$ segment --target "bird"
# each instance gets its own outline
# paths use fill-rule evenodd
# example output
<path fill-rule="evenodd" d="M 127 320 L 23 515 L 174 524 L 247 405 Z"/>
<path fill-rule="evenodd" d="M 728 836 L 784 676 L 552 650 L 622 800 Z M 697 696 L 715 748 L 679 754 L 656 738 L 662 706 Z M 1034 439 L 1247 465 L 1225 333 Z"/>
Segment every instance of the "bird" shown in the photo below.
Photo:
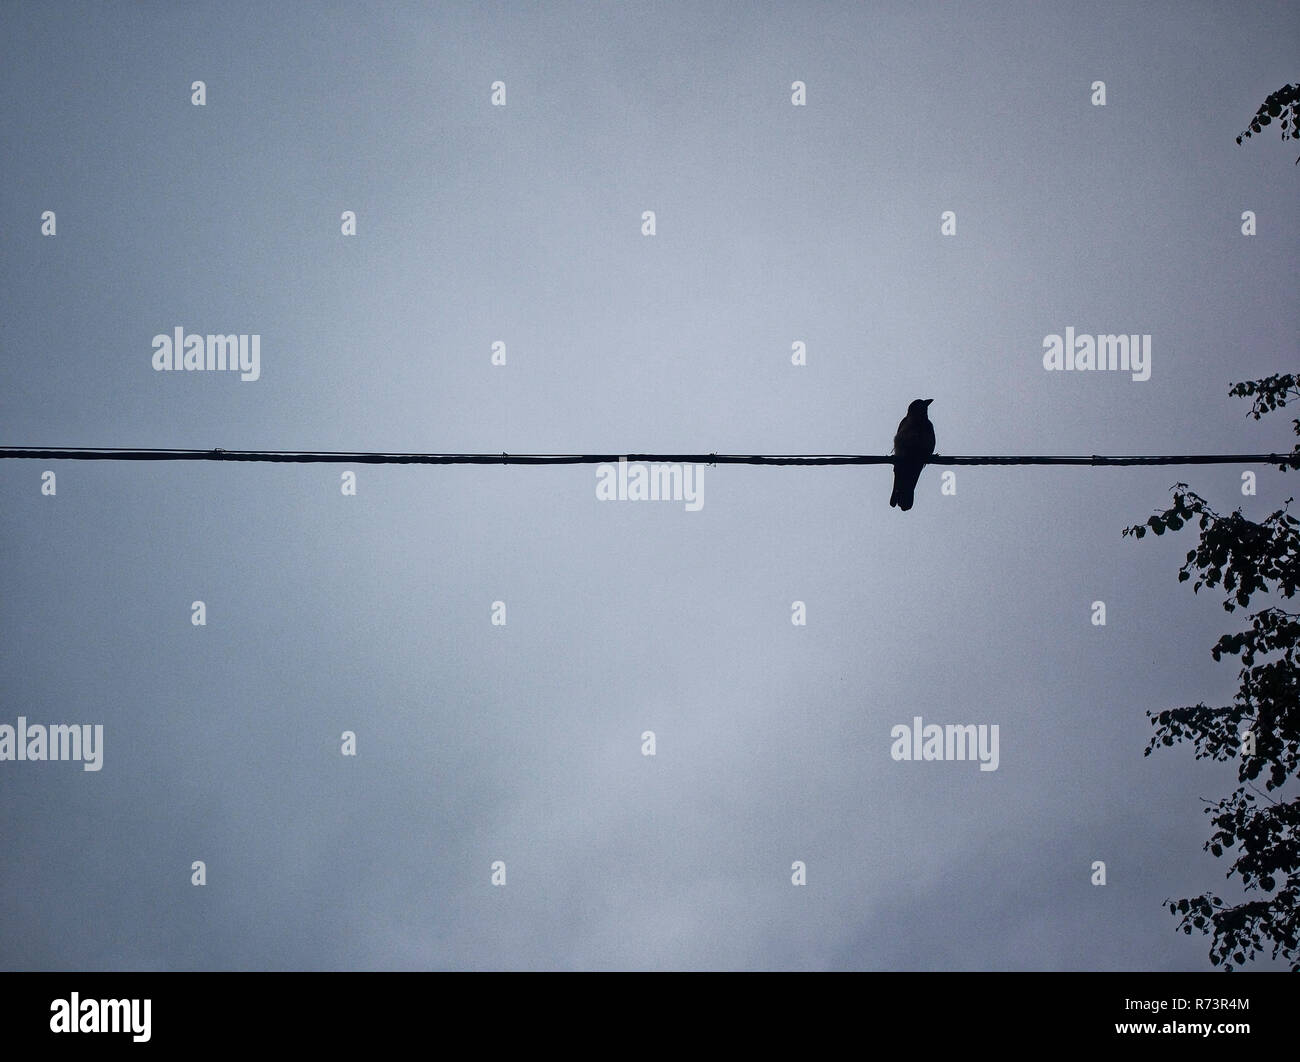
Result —
<path fill-rule="evenodd" d="M 928 407 L 934 399 L 916 399 L 910 403 L 907 414 L 900 423 L 894 439 L 894 478 L 890 506 L 906 511 L 912 508 L 914 501 L 914 491 L 924 465 L 935 449 L 935 436 L 933 424 L 928 417 Z"/>

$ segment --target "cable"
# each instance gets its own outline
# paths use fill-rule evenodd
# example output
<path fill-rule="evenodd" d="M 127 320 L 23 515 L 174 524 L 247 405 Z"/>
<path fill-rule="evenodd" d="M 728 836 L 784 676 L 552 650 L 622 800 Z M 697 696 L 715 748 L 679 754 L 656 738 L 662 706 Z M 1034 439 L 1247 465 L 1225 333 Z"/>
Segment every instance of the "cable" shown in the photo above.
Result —
<path fill-rule="evenodd" d="M 223 450 L 140 448 L 0 447 L 0 458 L 55 460 L 185 461 L 229 461 L 370 464 L 468 464 L 559 465 L 615 463 L 619 461 L 694 464 L 813 465 L 894 464 L 893 455 L 745 455 L 712 453 L 634 454 L 384 453 L 380 452 Z M 937 465 L 1079 465 L 1102 466 L 1200 464 L 1288 464 L 1300 469 L 1300 452 L 1278 454 L 1141 456 L 974 456 L 932 455 L 925 463 Z"/>

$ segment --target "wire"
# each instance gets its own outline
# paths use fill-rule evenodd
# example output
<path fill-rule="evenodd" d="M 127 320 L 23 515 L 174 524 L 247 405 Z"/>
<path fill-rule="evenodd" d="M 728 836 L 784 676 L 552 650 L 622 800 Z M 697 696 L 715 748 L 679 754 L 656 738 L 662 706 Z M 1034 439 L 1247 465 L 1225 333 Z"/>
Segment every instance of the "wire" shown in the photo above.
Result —
<path fill-rule="evenodd" d="M 232 461 L 365 464 L 460 464 L 559 465 L 615 463 L 619 461 L 686 464 L 827 465 L 894 464 L 893 455 L 745 455 L 712 453 L 644 454 L 545 454 L 419 453 L 141 448 L 0 447 L 0 458 L 55 460 L 183 461 Z M 925 463 L 937 465 L 1079 465 L 1102 466 L 1200 464 L 1280 464 L 1300 468 L 1300 452 L 1278 454 L 1141 456 L 977 456 L 931 455 Z"/>

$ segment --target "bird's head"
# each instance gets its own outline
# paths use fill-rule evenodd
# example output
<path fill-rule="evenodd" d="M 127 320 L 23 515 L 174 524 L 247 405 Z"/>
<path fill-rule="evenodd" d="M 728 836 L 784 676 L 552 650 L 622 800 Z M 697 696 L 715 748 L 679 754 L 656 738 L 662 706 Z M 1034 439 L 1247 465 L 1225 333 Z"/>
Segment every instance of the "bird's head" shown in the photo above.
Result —
<path fill-rule="evenodd" d="M 933 402 L 933 399 L 916 399 L 910 403 L 908 411 L 909 415 L 925 416 L 929 405 Z"/>

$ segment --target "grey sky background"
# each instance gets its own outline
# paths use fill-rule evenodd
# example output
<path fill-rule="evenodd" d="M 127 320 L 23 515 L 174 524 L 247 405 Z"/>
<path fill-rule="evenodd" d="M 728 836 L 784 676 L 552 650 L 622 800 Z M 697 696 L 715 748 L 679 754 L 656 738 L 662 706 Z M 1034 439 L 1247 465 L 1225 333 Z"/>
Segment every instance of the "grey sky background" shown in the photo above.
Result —
<path fill-rule="evenodd" d="M 1258 498 L 1240 496 L 1240 468 L 957 468 L 955 497 L 926 469 L 911 513 L 890 510 L 888 468 L 706 468 L 703 506 L 597 501 L 593 467 L 360 467 L 357 497 L 341 496 L 338 466 L 0 462 L 0 722 L 103 723 L 104 767 L 0 762 L 0 966 L 9 969 L 1208 969 L 1206 939 L 1179 935 L 1161 900 L 1225 886 L 1198 797 L 1225 794 L 1233 773 L 1178 746 L 1144 759 L 1149 709 L 1231 699 L 1237 670 L 1208 649 L 1242 620 L 1175 579 L 1193 533 L 1122 539 L 1185 478 L 1219 509 L 1268 514 L 1298 482 L 1261 465 Z M 1291 4 L 834 4 L 114 5 L 10 3 L 0 7 L 0 201 L 5 279 L 0 327 L 0 444 L 430 451 L 886 453 L 909 400 L 931 396 L 939 453 L 1234 453 L 1290 449 L 1289 416 L 1250 421 L 1229 383 L 1296 368 L 1297 147 L 1276 133 L 1233 144 L 1264 96 L 1295 78 L 1300 12 Z M 151 370 L 151 339 L 174 329 L 261 334 L 261 378 Z M 1152 377 L 1043 371 L 1043 337 L 1065 331 L 1152 334 Z M 998 723 L 1001 765 L 893 762 L 889 730 L 919 714 L 928 723 Z M 339 755 L 341 731 L 358 733 L 357 758 Z M 342 211 L 358 212 L 357 237 L 339 235 Z M 807 82 L 808 106 L 790 106 L 791 81 Z M 1258 236 L 1240 235 L 1242 210 L 1258 213 Z M 39 234 L 43 210 L 57 211 L 57 237 Z M 942 211 L 957 212 L 958 235 L 939 235 Z M 207 603 L 207 627 L 190 625 L 191 601 Z M 808 627 L 791 626 L 793 600 L 807 602 Z M 794 340 L 808 343 L 807 367 L 789 364 Z M 641 236 L 641 211 L 656 211 L 658 235 Z"/>

